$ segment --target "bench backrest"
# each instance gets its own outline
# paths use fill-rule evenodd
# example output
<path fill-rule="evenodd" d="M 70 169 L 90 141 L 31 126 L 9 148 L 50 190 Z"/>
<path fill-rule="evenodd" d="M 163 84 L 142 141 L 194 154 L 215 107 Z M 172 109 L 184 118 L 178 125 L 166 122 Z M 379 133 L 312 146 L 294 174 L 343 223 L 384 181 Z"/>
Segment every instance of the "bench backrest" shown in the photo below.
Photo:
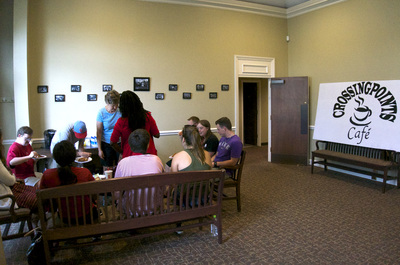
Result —
<path fill-rule="evenodd" d="M 217 180 L 224 178 L 224 170 L 209 170 L 207 171 L 176 172 L 103 180 L 76 184 L 41 190 L 37 192 L 39 215 L 42 226 L 43 234 L 47 233 L 47 240 L 52 240 L 90 235 L 96 230 L 100 234 L 162 224 L 171 223 L 207 215 L 221 214 L 221 206 L 223 187 L 223 182 Z M 96 202 L 98 207 L 91 211 L 86 210 L 87 197 Z M 100 198 L 108 198 L 108 204 L 101 206 Z M 68 208 L 65 212 L 57 209 L 60 204 L 62 208 Z M 79 219 L 78 207 L 83 213 Z M 51 217 L 52 222 L 47 222 L 46 217 L 47 211 L 47 218 Z M 219 191 L 214 194 L 214 190 Z M 99 218 L 95 219 L 97 214 Z"/>
<path fill-rule="evenodd" d="M 388 160 L 392 161 L 396 161 L 394 157 L 395 153 L 394 151 L 388 150 L 378 149 L 359 146 L 350 145 L 346 144 L 331 142 L 325 142 L 325 149 L 328 150 L 347 154 L 351 154 L 365 157 L 379 159 L 388 161 Z"/>

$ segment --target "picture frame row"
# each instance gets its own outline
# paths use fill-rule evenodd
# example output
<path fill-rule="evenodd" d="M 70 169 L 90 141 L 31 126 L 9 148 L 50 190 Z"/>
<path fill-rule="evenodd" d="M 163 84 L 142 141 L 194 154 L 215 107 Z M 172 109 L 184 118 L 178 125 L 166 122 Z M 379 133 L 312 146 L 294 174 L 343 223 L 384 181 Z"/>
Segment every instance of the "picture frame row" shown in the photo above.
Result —
<path fill-rule="evenodd" d="M 134 91 L 150 91 L 150 78 L 148 77 L 135 77 L 134 80 Z M 48 93 L 50 88 L 46 85 L 40 85 L 38 86 L 37 87 L 37 93 Z M 71 85 L 71 92 L 81 92 L 82 90 L 82 86 L 80 85 Z M 110 84 L 105 84 L 103 85 L 102 86 L 102 91 L 105 92 L 111 91 L 114 87 Z M 168 86 L 169 91 L 178 91 L 178 84 L 169 84 L 169 88 Z M 196 84 L 196 91 L 205 91 L 205 85 L 203 84 Z M 221 87 L 221 91 L 229 91 L 229 85 L 227 84 L 222 84 Z"/>
<path fill-rule="evenodd" d="M 55 94 L 55 102 L 64 102 L 66 101 L 66 97 L 65 94 Z M 96 94 L 87 94 L 87 101 L 97 101 L 98 97 L 98 95 Z"/>

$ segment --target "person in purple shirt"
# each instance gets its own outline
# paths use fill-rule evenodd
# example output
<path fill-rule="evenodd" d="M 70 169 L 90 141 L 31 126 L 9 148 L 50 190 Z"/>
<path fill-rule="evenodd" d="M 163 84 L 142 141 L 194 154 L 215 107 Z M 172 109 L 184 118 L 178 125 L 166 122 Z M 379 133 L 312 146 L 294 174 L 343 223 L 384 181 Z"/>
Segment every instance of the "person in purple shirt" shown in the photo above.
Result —
<path fill-rule="evenodd" d="M 212 158 L 212 162 L 214 167 L 221 167 L 232 166 L 236 165 L 240 158 L 243 146 L 241 139 L 232 131 L 232 127 L 231 122 L 228 117 L 222 117 L 215 122 L 217 129 L 218 134 L 221 136 L 218 147 L 217 152 Z M 228 177 L 233 172 L 227 171 Z"/>

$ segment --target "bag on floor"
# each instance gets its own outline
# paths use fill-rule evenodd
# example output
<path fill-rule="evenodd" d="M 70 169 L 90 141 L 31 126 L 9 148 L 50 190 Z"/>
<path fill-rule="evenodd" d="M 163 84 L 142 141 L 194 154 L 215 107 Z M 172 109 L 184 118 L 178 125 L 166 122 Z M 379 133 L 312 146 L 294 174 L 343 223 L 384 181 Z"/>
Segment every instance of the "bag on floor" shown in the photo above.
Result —
<path fill-rule="evenodd" d="M 44 249 L 44 246 L 42 236 L 42 232 L 39 230 L 37 230 L 36 234 L 32 240 L 32 242 L 28 249 L 26 254 L 28 263 L 30 265 L 41 265 L 46 264 Z"/>

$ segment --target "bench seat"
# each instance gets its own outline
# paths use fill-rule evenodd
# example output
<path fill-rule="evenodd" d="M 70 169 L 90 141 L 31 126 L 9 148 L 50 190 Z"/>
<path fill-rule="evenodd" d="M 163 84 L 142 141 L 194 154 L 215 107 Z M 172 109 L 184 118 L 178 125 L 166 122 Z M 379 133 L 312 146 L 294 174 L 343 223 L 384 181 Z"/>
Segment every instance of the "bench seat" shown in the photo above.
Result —
<path fill-rule="evenodd" d="M 388 178 L 388 170 L 397 170 L 397 188 L 400 184 L 399 160 L 400 156 L 399 153 L 392 150 L 387 150 L 368 148 L 324 141 L 317 141 L 316 145 L 318 149 L 312 152 L 312 160 L 311 173 L 313 173 L 315 163 L 316 164 L 320 164 L 324 166 L 324 170 L 327 170 L 328 166 L 342 169 L 376 177 L 382 178 L 383 180 L 382 192 L 384 193 L 386 188 L 386 182 Z M 316 158 L 324 159 L 322 160 L 316 160 Z M 323 144 L 325 149 L 321 149 Z"/>

